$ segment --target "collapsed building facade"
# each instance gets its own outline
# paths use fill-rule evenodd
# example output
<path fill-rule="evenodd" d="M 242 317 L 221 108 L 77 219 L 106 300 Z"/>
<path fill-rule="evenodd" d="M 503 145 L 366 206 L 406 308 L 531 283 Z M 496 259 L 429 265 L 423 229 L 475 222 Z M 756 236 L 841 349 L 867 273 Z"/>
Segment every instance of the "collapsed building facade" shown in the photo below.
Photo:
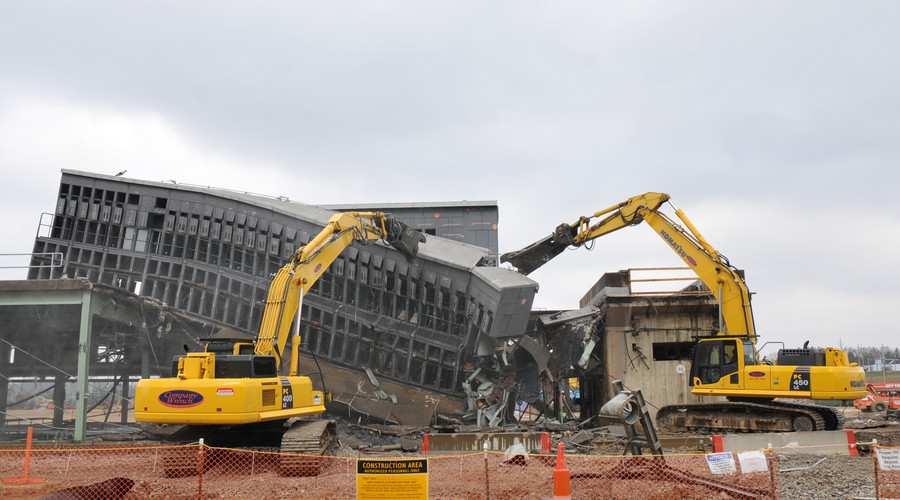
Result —
<path fill-rule="evenodd" d="M 521 274 L 496 266 L 497 207 L 492 202 L 374 207 L 429 235 L 412 263 L 387 245 L 354 243 L 328 269 L 303 302 L 301 330 L 305 371 L 334 395 L 335 403 L 385 421 L 422 425 L 430 423 L 436 414 L 462 415 L 466 400 L 461 383 L 478 368 L 487 379 L 498 372 L 494 357 L 498 339 L 524 334 L 537 284 Z M 144 375 L 170 377 L 172 358 L 184 348 L 202 349 L 201 342 L 225 327 L 249 338 L 256 336 L 271 276 L 324 226 L 335 210 L 253 194 L 63 170 L 55 212 L 43 218 L 28 280 L 81 279 L 122 289 L 142 298 L 142 307 L 156 305 L 157 310 L 178 310 L 204 327 L 170 338 L 171 326 L 152 309 L 131 325 L 118 325 L 125 346 L 122 361 L 133 369 L 144 364 Z M 42 349 L 27 342 L 22 348 Z M 487 249 L 466 241 L 492 245 Z M 330 208 L 359 210 L 359 206 Z"/>
<path fill-rule="evenodd" d="M 42 217 L 27 282 L 0 287 L 0 312 L 4 325 L 0 373 L 9 378 L 39 377 L 56 379 L 55 400 L 60 400 L 79 363 L 74 352 L 86 351 L 92 375 L 117 379 L 124 402 L 129 398 L 130 379 L 172 375 L 172 359 L 186 349 L 202 349 L 203 340 L 217 335 L 255 337 L 272 275 L 302 246 L 310 240 L 337 210 L 383 211 L 428 235 L 415 261 L 409 262 L 388 245 L 355 243 L 336 260 L 304 299 L 300 329 L 302 372 L 334 396 L 333 409 L 382 421 L 421 426 L 447 419 L 492 426 L 515 418 L 526 406 L 547 417 L 593 420 L 611 395 L 610 382 L 616 378 L 641 391 L 654 406 L 697 401 L 689 392 L 690 353 L 695 337 L 717 332 L 716 301 L 707 293 L 645 296 L 631 293 L 628 272 L 605 274 L 575 311 L 531 311 L 537 283 L 513 270 L 498 267 L 497 203 L 479 202 L 314 207 L 290 200 L 228 190 L 63 170 L 54 212 Z M 94 296 L 89 314 L 96 318 L 91 345 L 79 344 L 78 310 L 51 303 L 38 304 L 2 298 L 5 293 L 68 288 L 89 290 Z M 568 380 L 579 379 L 579 394 L 570 394 Z M 80 385 L 75 399 L 86 397 L 91 388 Z M 80 285 L 59 285 L 68 280 Z"/>

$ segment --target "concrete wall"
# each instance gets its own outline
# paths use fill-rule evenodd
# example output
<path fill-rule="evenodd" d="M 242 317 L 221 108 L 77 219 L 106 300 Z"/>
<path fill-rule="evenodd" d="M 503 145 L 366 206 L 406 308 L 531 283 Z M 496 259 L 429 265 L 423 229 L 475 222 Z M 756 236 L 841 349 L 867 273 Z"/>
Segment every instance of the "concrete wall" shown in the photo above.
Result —
<path fill-rule="evenodd" d="M 695 335 L 715 334 L 718 315 L 714 300 L 705 296 L 624 296 L 606 298 L 606 325 L 604 339 L 604 352 L 610 380 L 617 378 L 623 381 L 625 386 L 633 390 L 640 389 L 645 399 L 657 407 L 670 404 L 702 401 L 690 393 L 689 378 L 691 364 L 690 355 L 690 345 Z"/>

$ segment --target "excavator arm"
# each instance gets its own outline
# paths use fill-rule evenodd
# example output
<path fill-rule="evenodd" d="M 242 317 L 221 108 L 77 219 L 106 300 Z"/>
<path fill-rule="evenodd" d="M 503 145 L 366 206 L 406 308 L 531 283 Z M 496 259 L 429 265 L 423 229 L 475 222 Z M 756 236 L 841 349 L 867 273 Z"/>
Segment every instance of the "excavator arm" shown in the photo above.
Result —
<path fill-rule="evenodd" d="M 588 216 L 581 217 L 572 224 L 563 223 L 558 226 L 553 234 L 517 251 L 505 253 L 501 257 L 501 262 L 510 262 L 522 273 L 527 275 L 543 265 L 570 246 L 580 246 L 591 240 L 628 226 L 639 224 L 643 219 L 641 211 L 647 208 L 655 210 L 670 198 L 666 193 L 649 193 L 634 197 Z"/>
<path fill-rule="evenodd" d="M 410 261 L 418 253 L 418 244 L 426 239 L 423 234 L 380 212 L 345 212 L 333 215 L 322 231 L 307 244 L 296 251 L 288 263 L 277 272 L 270 287 L 255 347 L 255 355 L 276 355 L 280 364 L 285 346 L 290 334 L 290 326 L 299 309 L 302 298 L 345 249 L 355 241 L 383 240 L 399 251 Z"/>
<path fill-rule="evenodd" d="M 722 334 L 752 338 L 756 337 L 750 302 L 750 294 L 741 276 L 728 262 L 702 235 L 679 208 L 674 212 L 686 227 L 682 227 L 658 209 L 671 198 L 667 194 L 648 192 L 587 216 L 580 217 L 574 224 L 560 224 L 553 234 L 519 251 L 507 253 L 501 256 L 501 262 L 510 262 L 522 273 L 529 274 L 570 246 L 577 247 L 622 228 L 646 222 L 707 286 L 718 297 L 722 318 Z"/>

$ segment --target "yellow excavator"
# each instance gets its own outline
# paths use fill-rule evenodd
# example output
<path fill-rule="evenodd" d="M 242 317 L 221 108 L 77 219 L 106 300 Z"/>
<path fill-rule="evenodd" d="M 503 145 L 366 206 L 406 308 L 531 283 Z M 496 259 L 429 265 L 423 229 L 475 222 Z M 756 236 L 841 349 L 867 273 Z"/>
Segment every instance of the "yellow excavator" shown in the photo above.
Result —
<path fill-rule="evenodd" d="M 306 245 L 297 250 L 286 265 L 277 272 L 269 288 L 260 328 L 255 341 L 223 338 L 208 339 L 203 352 L 189 352 L 174 359 L 172 377 L 139 380 L 135 392 L 135 420 L 144 423 L 186 425 L 194 432 L 187 435 L 204 435 L 212 446 L 281 446 L 281 473 L 296 474 L 309 463 L 299 455 L 320 455 L 334 436 L 334 422 L 316 417 L 325 412 L 330 395 L 314 389 L 310 377 L 298 375 L 299 334 L 293 335 L 288 375 L 279 374 L 293 323 L 298 333 L 303 297 L 347 246 L 356 241 L 367 243 L 373 240 L 383 240 L 410 260 L 414 259 L 425 235 L 381 212 L 343 212 L 332 216 L 323 230 Z M 166 473 L 179 469 L 190 469 L 197 459 L 188 458 L 188 464 L 171 464 Z"/>
<path fill-rule="evenodd" d="M 503 254 L 500 262 L 509 262 L 525 275 L 531 273 L 570 246 L 577 247 L 616 230 L 646 222 L 687 265 L 718 299 L 720 331 L 715 335 L 699 338 L 693 351 L 690 375 L 691 393 L 700 396 L 725 396 L 727 401 L 664 406 L 657 412 L 657 422 L 662 430 L 672 432 L 693 430 L 742 432 L 831 430 L 842 428 L 843 416 L 831 407 L 776 401 L 776 398 L 818 400 L 851 400 L 865 395 L 866 378 L 862 368 L 850 362 L 847 352 L 833 348 L 817 349 L 810 348 L 780 349 L 775 363 L 758 361 L 757 339 L 748 289 L 739 271 L 705 239 L 682 211 L 673 207 L 684 228 L 658 209 L 671 198 L 667 194 L 649 192 L 582 218 L 571 224 L 563 223 L 549 236 L 519 251 Z"/>

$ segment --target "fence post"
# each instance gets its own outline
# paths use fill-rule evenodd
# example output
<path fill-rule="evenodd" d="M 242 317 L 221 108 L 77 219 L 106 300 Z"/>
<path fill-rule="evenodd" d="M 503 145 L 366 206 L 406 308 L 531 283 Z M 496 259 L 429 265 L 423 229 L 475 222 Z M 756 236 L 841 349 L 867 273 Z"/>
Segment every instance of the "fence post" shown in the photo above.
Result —
<path fill-rule="evenodd" d="M 483 445 L 484 462 L 485 478 L 485 482 L 486 494 L 485 499 L 490 500 L 489 477 L 488 454 L 489 447 L 489 443 L 486 439 Z"/>
<path fill-rule="evenodd" d="M 875 492 L 875 499 L 883 498 L 880 492 L 879 470 L 879 466 L 877 453 L 873 453 L 874 480 Z M 873 447 L 873 452 L 876 451 Z"/>
<path fill-rule="evenodd" d="M 772 486 L 772 499 L 777 498 L 778 484 L 778 478 L 775 473 L 779 470 L 778 461 L 778 456 L 773 449 L 770 448 L 764 452 L 767 454 L 767 463 L 769 463 L 770 471 L 770 482 Z M 772 459 L 768 461 L 768 455 L 771 455 Z"/>
<path fill-rule="evenodd" d="M 197 468 L 198 474 L 198 494 L 197 498 L 200 499 L 204 496 L 202 495 L 203 485 L 203 466 L 204 462 L 203 458 L 204 448 L 204 439 L 200 437 L 199 441 L 198 454 L 198 464 Z"/>
<path fill-rule="evenodd" d="M 33 436 L 33 427 L 29 426 L 27 430 L 26 448 L 24 462 L 24 474 L 22 478 L 10 478 L 2 480 L 4 483 L 19 484 L 26 484 L 41 483 L 45 481 L 45 479 L 34 478 L 30 478 L 29 474 L 31 453 Z"/>
<path fill-rule="evenodd" d="M 553 474 L 553 485 L 554 499 L 570 499 L 570 471 L 565 467 L 564 460 L 564 443 L 559 443 L 556 467 Z"/>

